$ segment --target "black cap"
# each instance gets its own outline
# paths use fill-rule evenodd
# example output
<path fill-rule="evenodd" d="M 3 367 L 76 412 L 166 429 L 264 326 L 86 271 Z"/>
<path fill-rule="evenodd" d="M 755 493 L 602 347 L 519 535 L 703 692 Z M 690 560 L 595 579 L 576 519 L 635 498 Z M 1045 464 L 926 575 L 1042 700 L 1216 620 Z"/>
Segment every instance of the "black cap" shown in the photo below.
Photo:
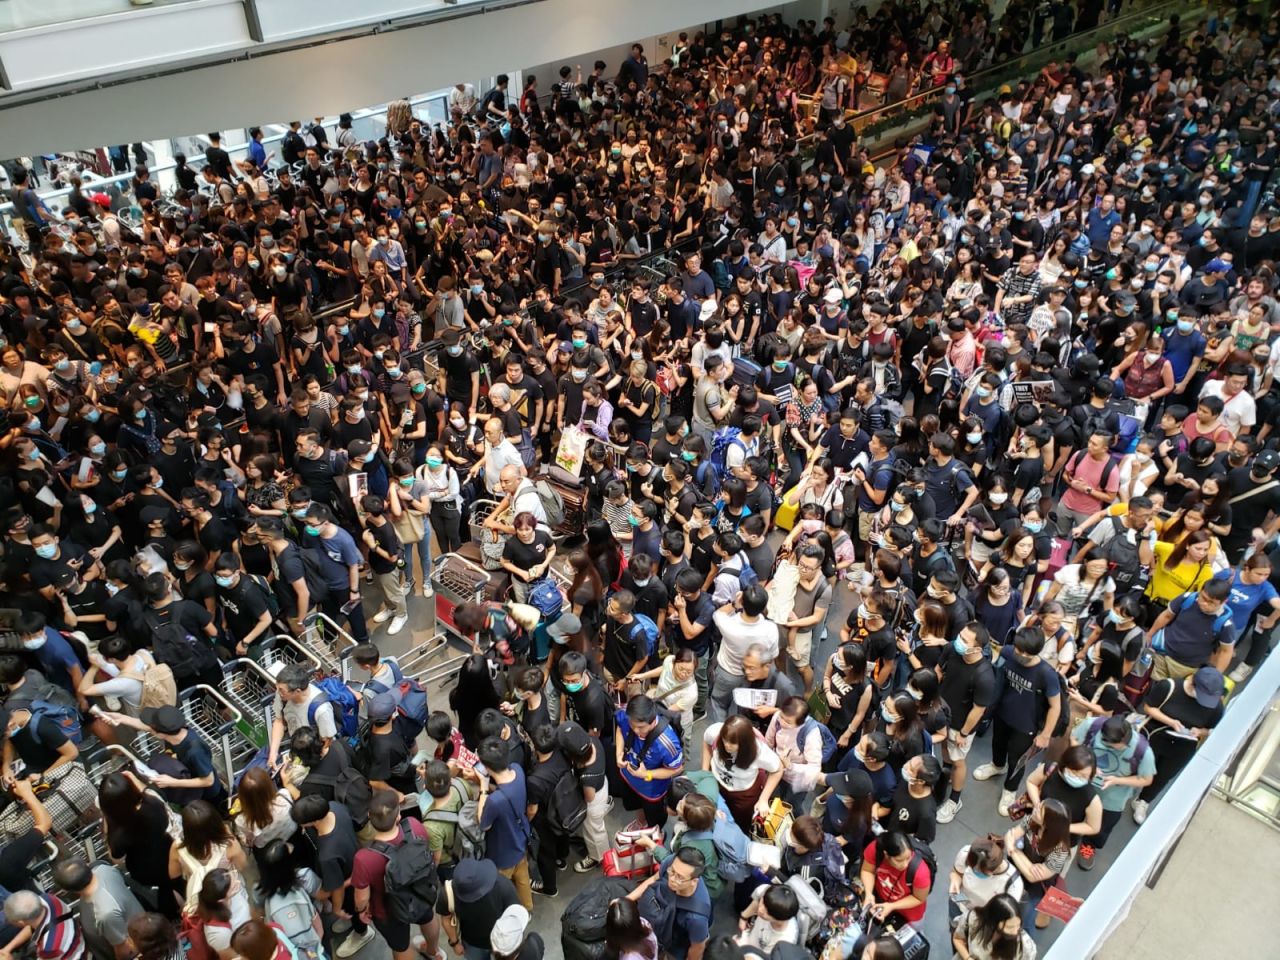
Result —
<path fill-rule="evenodd" d="M 187 728 L 187 721 L 182 712 L 175 706 L 163 706 L 155 708 L 148 708 L 141 711 L 140 720 L 155 732 L 162 734 L 171 735 L 179 733 Z"/>

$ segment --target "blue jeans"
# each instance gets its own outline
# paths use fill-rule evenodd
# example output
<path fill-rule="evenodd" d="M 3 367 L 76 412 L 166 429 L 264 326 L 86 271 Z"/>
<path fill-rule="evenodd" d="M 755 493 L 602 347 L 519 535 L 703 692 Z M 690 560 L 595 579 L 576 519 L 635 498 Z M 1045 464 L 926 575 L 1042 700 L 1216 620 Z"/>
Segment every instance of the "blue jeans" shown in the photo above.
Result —
<path fill-rule="evenodd" d="M 431 569 L 430 542 L 430 527 L 428 526 L 422 539 L 416 543 L 403 543 L 403 556 L 405 563 L 405 575 L 408 580 L 414 581 L 414 556 L 415 548 L 419 558 L 422 574 L 420 582 L 425 585 L 429 582 Z"/>

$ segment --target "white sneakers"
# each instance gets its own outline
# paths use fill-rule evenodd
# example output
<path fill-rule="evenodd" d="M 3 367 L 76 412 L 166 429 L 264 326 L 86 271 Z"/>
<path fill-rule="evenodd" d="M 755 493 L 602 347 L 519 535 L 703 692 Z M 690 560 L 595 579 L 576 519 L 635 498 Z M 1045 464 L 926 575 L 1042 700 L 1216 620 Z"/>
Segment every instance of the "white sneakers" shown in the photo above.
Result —
<path fill-rule="evenodd" d="M 1240 683 L 1246 680 L 1250 676 L 1254 668 L 1247 664 L 1242 662 L 1228 674 L 1229 679 L 1234 683 Z"/>
<path fill-rule="evenodd" d="M 335 952 L 336 956 L 345 960 L 353 956 L 371 942 L 375 935 L 373 927 L 369 926 L 362 935 L 352 931 L 343 942 L 336 947 Z"/>
<path fill-rule="evenodd" d="M 1017 796 L 1016 791 L 1002 790 L 997 809 L 998 814 L 1003 817 L 1008 817 L 1011 804 L 1016 800 Z"/>
<path fill-rule="evenodd" d="M 395 616 L 391 621 L 386 632 L 390 635 L 396 634 L 406 625 L 408 618 L 406 614 L 401 616 Z"/>
<path fill-rule="evenodd" d="M 385 622 L 392 617 L 393 613 L 392 609 L 382 608 L 372 617 L 372 622 L 379 624 Z"/>
<path fill-rule="evenodd" d="M 948 798 L 938 809 L 936 813 L 936 819 L 938 823 L 950 823 L 963 806 L 963 800 L 955 800 Z"/>
<path fill-rule="evenodd" d="M 1140 825 L 1146 820 L 1149 810 L 1149 803 L 1139 799 L 1135 799 L 1132 806 L 1132 816 L 1135 823 Z"/>
<path fill-rule="evenodd" d="M 1006 768 L 1003 766 L 998 766 L 992 763 L 986 763 L 977 767 L 973 772 L 973 776 L 975 780 L 982 781 L 993 779 L 1004 774 Z"/>

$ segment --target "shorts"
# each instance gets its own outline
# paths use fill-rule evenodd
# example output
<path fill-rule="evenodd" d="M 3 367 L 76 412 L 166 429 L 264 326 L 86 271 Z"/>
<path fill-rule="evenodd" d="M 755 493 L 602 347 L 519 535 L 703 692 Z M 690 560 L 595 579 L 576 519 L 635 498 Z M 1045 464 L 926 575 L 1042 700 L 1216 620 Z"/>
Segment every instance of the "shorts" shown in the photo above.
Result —
<path fill-rule="evenodd" d="M 411 944 L 411 929 L 409 924 L 400 922 L 390 918 L 380 919 L 374 917 L 373 925 L 386 941 L 388 946 L 392 952 L 402 952 L 408 950 Z"/>
<path fill-rule="evenodd" d="M 950 728 L 943 744 L 943 752 L 945 759 L 953 763 L 963 760 L 967 757 L 975 738 L 975 734 L 963 736 L 954 728 Z"/>
<path fill-rule="evenodd" d="M 859 540 L 865 542 L 869 541 L 873 525 L 878 514 L 878 511 L 870 511 L 860 510 L 858 514 L 857 527 L 858 536 Z"/>
<path fill-rule="evenodd" d="M 786 652 L 794 664 L 798 667 L 806 667 L 811 665 L 813 634 L 812 630 L 805 632 L 797 632 L 794 639 L 786 644 Z"/>

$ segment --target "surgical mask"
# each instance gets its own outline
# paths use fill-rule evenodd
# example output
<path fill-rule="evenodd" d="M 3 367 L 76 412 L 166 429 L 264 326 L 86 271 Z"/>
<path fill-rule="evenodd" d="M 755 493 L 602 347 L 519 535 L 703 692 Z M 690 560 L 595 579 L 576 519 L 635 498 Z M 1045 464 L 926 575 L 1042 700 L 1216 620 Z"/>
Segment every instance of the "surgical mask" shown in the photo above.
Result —
<path fill-rule="evenodd" d="M 350 331 L 350 327 L 349 324 L 339 325 L 337 332 L 339 333 L 339 335 L 344 337 L 348 335 Z M 359 372 L 359 368 L 357 367 L 355 372 Z"/>
<path fill-rule="evenodd" d="M 1008 499 L 1008 493 L 991 493 L 988 498 L 992 504 L 999 505 L 1005 503 Z"/>
<path fill-rule="evenodd" d="M 1179 332 L 1186 334 L 1192 332 L 1194 328 L 1194 322 L 1190 320 L 1178 320 L 1176 325 Z"/>
<path fill-rule="evenodd" d="M 48 640 L 43 634 L 41 636 L 29 639 L 23 641 L 23 648 L 29 650 L 40 650 Z"/>
<path fill-rule="evenodd" d="M 409 477 L 400 478 L 398 482 L 403 487 L 407 489 L 413 487 L 414 478 L 411 476 Z"/>
<path fill-rule="evenodd" d="M 981 442 L 983 437 L 983 432 L 971 432 L 966 434 L 966 438 L 970 444 L 977 444 Z"/>
<path fill-rule="evenodd" d="M 681 451 L 681 459 L 687 462 L 693 462 L 696 458 L 696 453 L 689 451 Z"/>
<path fill-rule="evenodd" d="M 35 552 L 37 556 L 43 559 L 51 559 L 56 556 L 58 548 L 56 544 L 46 544 L 35 548 Z"/>
<path fill-rule="evenodd" d="M 473 295 L 480 295 L 484 290 L 483 284 L 473 284 L 470 288 Z"/>
<path fill-rule="evenodd" d="M 225 588 L 230 588 L 233 583 L 233 578 L 229 576 L 215 576 L 215 581 L 218 586 Z"/>
<path fill-rule="evenodd" d="M 91 454 L 95 456 L 102 456 L 106 451 L 106 443 L 101 442 L 90 445 L 89 449 Z"/>
<path fill-rule="evenodd" d="M 890 504 L 891 512 L 896 514 L 905 508 L 906 504 L 895 501 L 891 501 Z"/>
<path fill-rule="evenodd" d="M 1042 531 L 1044 525 L 1042 521 L 1033 522 L 1029 521 L 1024 522 L 1024 528 L 1031 533 L 1036 534 Z"/>
<path fill-rule="evenodd" d="M 123 469 L 112 471 L 112 477 L 117 480 L 123 480 L 127 475 L 127 470 Z"/>
<path fill-rule="evenodd" d="M 565 682 L 565 690 L 570 693 L 575 693 L 579 692 L 583 689 L 585 684 L 582 682 L 573 682 L 575 683 Z"/>
<path fill-rule="evenodd" d="M 260 261 L 256 259 L 249 259 L 247 262 L 247 266 L 252 270 L 257 270 L 260 265 Z"/>
<path fill-rule="evenodd" d="M 375 308 L 372 312 L 373 316 L 377 319 L 382 319 L 385 315 L 385 308 Z"/>
<path fill-rule="evenodd" d="M 573 368 L 571 372 L 572 379 L 576 382 L 582 382 L 586 380 L 587 372 L 585 369 Z"/>
<path fill-rule="evenodd" d="M 574 337 L 571 341 L 572 346 L 576 349 L 581 349 L 585 347 L 587 343 L 585 338 Z"/>
<path fill-rule="evenodd" d="M 887 723 L 896 723 L 897 719 L 890 710 L 887 704 L 882 704 L 881 713 L 883 720 Z"/>
<path fill-rule="evenodd" d="M 1086 778 L 1080 776 L 1071 771 L 1063 771 L 1062 776 L 1063 781 L 1070 787 L 1078 789 L 1084 786 L 1088 782 Z"/>
<path fill-rule="evenodd" d="M 1146 364 L 1153 365 L 1158 363 L 1162 359 L 1162 355 L 1160 353 L 1148 352 L 1145 355 Z"/>
<path fill-rule="evenodd" d="M 385 369 L 388 376 L 394 379 L 402 375 L 402 370 L 398 365 L 394 365 Z"/>
<path fill-rule="evenodd" d="M 974 391 L 977 396 L 982 399 L 985 399 L 991 396 L 992 392 L 991 388 L 984 386 L 977 386 Z"/>
<path fill-rule="evenodd" d="M 147 412 L 145 408 L 141 408 L 136 411 L 134 415 L 136 420 L 143 420 L 147 417 Z"/>
<path fill-rule="evenodd" d="M 320 528 L 311 524 L 304 524 L 304 532 L 310 536 L 320 536 Z"/>
<path fill-rule="evenodd" d="M 376 450 L 372 450 L 363 456 L 363 463 L 369 463 L 373 461 L 376 456 Z"/>
<path fill-rule="evenodd" d="M 70 360 L 64 357 L 56 361 L 54 366 L 56 370 L 64 371 L 70 368 Z"/>
<path fill-rule="evenodd" d="M 83 510 L 87 516 L 92 516 L 97 510 L 97 504 L 92 501 L 83 504 Z"/>
<path fill-rule="evenodd" d="M 969 652 L 967 646 L 962 638 L 957 637 L 952 640 L 953 648 L 957 654 L 963 657 Z"/>
<path fill-rule="evenodd" d="M 783 360 L 775 360 L 773 363 L 773 369 L 774 369 L 781 373 L 787 369 L 787 361 Z"/>
<path fill-rule="evenodd" d="M 278 265 L 273 268 L 273 275 L 278 279 L 284 279 L 287 274 L 287 268 L 282 265 Z"/>
<path fill-rule="evenodd" d="M 437 469 L 443 465 L 443 460 L 438 457 L 426 457 L 426 464 L 433 469 Z"/>

